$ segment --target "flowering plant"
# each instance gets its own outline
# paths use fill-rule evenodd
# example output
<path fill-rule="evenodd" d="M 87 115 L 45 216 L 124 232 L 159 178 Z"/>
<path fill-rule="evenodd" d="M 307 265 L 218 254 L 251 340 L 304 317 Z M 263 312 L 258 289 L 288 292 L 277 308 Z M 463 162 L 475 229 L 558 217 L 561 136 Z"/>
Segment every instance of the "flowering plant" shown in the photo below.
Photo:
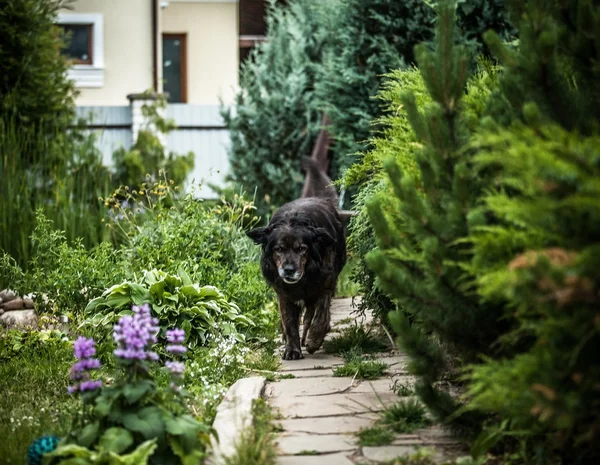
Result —
<path fill-rule="evenodd" d="M 103 385 L 101 381 L 92 379 L 91 371 L 100 368 L 100 363 L 95 357 L 95 344 L 92 339 L 78 338 L 73 347 L 77 360 L 71 370 L 70 377 L 73 382 L 68 392 L 81 394 L 84 407 L 84 412 L 72 431 L 49 456 L 52 464 L 71 463 L 70 459 L 84 455 L 89 458 L 82 463 L 106 464 L 127 463 L 125 457 L 134 457 L 138 464 L 190 464 L 199 463 L 203 457 L 205 447 L 210 441 L 211 429 L 186 413 L 184 398 L 185 392 L 178 386 L 185 368 L 180 358 L 186 352 L 184 331 L 177 328 L 166 332 L 168 343 L 166 351 L 173 358 L 165 363 L 165 370 L 171 374 L 171 383 L 168 388 L 160 389 L 154 380 L 152 368 L 160 358 L 151 348 L 157 342 L 158 320 L 152 316 L 148 305 L 133 306 L 133 314 L 122 316 L 114 327 L 113 337 L 117 346 L 114 352 L 119 370 L 112 385 Z"/>

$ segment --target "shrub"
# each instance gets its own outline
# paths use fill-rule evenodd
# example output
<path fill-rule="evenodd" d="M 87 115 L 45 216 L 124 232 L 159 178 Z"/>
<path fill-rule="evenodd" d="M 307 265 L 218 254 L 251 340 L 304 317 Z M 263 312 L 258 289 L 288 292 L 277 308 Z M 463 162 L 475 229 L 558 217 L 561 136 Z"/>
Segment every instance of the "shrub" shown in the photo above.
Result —
<path fill-rule="evenodd" d="M 133 315 L 121 317 L 115 327 L 114 338 L 118 347 L 115 351 L 119 372 L 111 385 L 103 386 L 101 381 L 91 379 L 90 371 L 101 365 L 94 357 L 96 351 L 93 339 L 79 338 L 74 345 L 75 357 L 79 360 L 71 367 L 70 378 L 74 381 L 69 390 L 74 393 L 80 393 L 84 406 L 83 416 L 75 421 L 71 433 L 60 442 L 56 450 L 48 455 L 54 464 L 71 463 L 75 457 L 88 457 L 93 464 L 115 463 L 115 456 L 121 455 L 123 463 L 197 463 L 204 457 L 204 449 L 210 441 L 210 428 L 187 414 L 184 402 L 185 393 L 178 385 L 183 369 L 183 362 L 171 361 L 165 364 L 173 379 L 170 387 L 165 390 L 158 389 L 150 371 L 151 364 L 159 358 L 151 349 L 158 331 L 157 320 L 151 318 L 149 306 L 133 307 Z M 168 344 L 165 350 L 172 354 L 181 354 L 187 349 L 182 345 L 185 335 L 183 331 L 176 329 L 167 333 Z"/>
<path fill-rule="evenodd" d="M 246 62 L 241 72 L 240 91 L 236 97 L 234 109 L 224 109 L 223 116 L 231 134 L 230 165 L 230 175 L 233 182 L 254 195 L 261 213 L 267 212 L 271 205 L 277 206 L 299 196 L 304 176 L 301 170 L 301 157 L 310 154 L 319 129 L 321 117 L 319 110 L 311 103 L 314 99 L 314 65 L 319 60 L 322 41 L 317 30 L 320 11 L 319 2 L 314 0 L 297 0 L 286 6 L 278 6 L 272 1 L 266 15 L 268 41 L 258 46 Z"/>
<path fill-rule="evenodd" d="M 180 326 L 188 335 L 188 345 L 193 348 L 204 344 L 209 336 L 221 335 L 242 338 L 239 330 L 254 325 L 253 321 L 241 314 L 236 304 L 227 301 L 223 293 L 213 286 L 202 286 L 192 282 L 188 275 L 182 271 L 177 275 L 170 275 L 155 269 L 143 272 L 139 282 L 126 282 L 113 286 L 105 291 L 101 296 L 90 301 L 85 310 L 87 318 L 81 325 L 85 328 L 112 327 L 119 317 L 124 314 L 123 308 L 148 303 L 161 326 L 161 338 L 167 330 Z"/>

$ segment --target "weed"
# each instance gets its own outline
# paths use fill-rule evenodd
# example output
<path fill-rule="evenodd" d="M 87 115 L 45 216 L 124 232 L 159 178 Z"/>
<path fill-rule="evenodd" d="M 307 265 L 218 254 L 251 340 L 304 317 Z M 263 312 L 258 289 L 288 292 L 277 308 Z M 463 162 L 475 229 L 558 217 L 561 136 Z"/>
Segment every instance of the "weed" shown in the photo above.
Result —
<path fill-rule="evenodd" d="M 342 330 L 339 335 L 325 342 L 323 346 L 325 352 L 330 353 L 343 353 L 355 349 L 359 350 L 363 353 L 374 353 L 384 351 L 390 348 L 388 341 L 375 332 L 374 327 L 366 328 L 362 325 L 355 324 Z"/>
<path fill-rule="evenodd" d="M 350 260 L 342 270 L 338 278 L 336 293 L 336 297 L 353 297 L 358 295 L 360 291 L 360 284 L 353 280 L 352 272 L 353 266 L 352 260 Z"/>
<path fill-rule="evenodd" d="M 388 462 L 385 462 L 386 465 L 434 465 L 437 463 L 434 459 L 434 454 L 432 450 L 427 448 L 421 448 L 413 454 L 406 456 L 399 457 Z"/>
<path fill-rule="evenodd" d="M 345 365 L 335 368 L 332 376 L 339 377 L 355 377 L 356 379 L 371 380 L 381 377 L 386 371 L 388 365 L 384 363 L 362 354 L 359 350 L 354 349 L 344 354 Z"/>
<path fill-rule="evenodd" d="M 386 408 L 382 413 L 381 423 L 389 426 L 394 431 L 398 433 L 409 433 L 419 428 L 425 427 L 429 424 L 429 420 L 425 416 L 426 412 L 425 408 L 415 399 L 409 399 L 407 400 L 398 402 Z"/>
<path fill-rule="evenodd" d="M 391 443 L 393 439 L 393 433 L 386 427 L 378 425 L 369 428 L 365 428 L 359 431 L 358 435 L 359 439 L 359 445 L 364 447 L 365 446 L 379 446 L 386 445 Z"/>
<path fill-rule="evenodd" d="M 244 432 L 239 443 L 237 444 L 236 451 L 234 455 L 225 459 L 225 465 L 275 465 L 277 456 L 273 435 L 271 433 L 275 430 L 272 424 L 273 414 L 263 399 L 257 399 L 253 406 L 253 414 L 254 422 L 253 426 Z"/>
<path fill-rule="evenodd" d="M 415 394 L 413 389 L 410 384 L 407 384 L 399 382 L 399 380 L 396 380 L 393 385 L 391 389 L 396 394 L 401 397 L 406 397 L 411 396 Z"/>

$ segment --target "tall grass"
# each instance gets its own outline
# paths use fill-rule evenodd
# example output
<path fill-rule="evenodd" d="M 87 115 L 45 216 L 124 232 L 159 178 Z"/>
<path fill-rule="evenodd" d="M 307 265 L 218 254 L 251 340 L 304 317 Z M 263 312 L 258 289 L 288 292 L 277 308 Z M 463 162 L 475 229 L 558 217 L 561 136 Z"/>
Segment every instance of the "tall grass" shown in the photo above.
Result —
<path fill-rule="evenodd" d="M 104 205 L 97 199 L 110 192 L 110 176 L 108 171 L 101 163 L 101 155 L 94 147 L 92 136 L 86 136 L 81 133 L 57 134 L 51 138 L 28 128 L 21 127 L 12 120 L 6 121 L 0 120 L 0 248 L 14 257 L 20 265 L 26 266 L 31 254 L 31 246 L 29 237 L 35 226 L 35 210 L 42 208 L 47 218 L 51 219 L 58 229 L 64 230 L 69 240 L 80 237 L 86 246 L 93 246 L 102 240 L 105 233 L 103 219 L 105 215 Z"/>

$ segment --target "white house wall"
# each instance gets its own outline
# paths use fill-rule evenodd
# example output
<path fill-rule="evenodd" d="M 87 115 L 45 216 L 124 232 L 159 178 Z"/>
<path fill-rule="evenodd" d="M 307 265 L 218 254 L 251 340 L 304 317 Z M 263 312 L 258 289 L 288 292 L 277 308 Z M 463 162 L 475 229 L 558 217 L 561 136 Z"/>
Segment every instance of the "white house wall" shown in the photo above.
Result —
<path fill-rule="evenodd" d="M 101 86 L 79 88 L 80 93 L 77 99 L 77 105 L 85 106 L 98 105 L 128 105 L 127 94 L 140 93 L 153 87 L 152 32 L 152 0 L 77 0 L 71 4 L 71 9 L 60 11 L 63 15 L 90 13 L 103 15 L 103 53 L 104 79 Z"/>
<path fill-rule="evenodd" d="M 238 63 L 239 59 L 238 38 L 238 2 L 171 1 L 161 12 L 162 33 L 187 33 L 187 102 L 193 104 L 218 104 L 221 97 L 225 103 L 232 103 L 238 84 Z"/>

